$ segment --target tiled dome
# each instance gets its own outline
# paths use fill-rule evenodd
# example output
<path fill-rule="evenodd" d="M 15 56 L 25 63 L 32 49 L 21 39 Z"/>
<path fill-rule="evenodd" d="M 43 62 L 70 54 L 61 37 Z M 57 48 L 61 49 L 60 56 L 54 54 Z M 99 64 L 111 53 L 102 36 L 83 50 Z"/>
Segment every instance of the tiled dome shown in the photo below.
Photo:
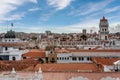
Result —
<path fill-rule="evenodd" d="M 4 37 L 7 38 L 16 38 L 15 32 L 11 30 L 7 32 Z"/>

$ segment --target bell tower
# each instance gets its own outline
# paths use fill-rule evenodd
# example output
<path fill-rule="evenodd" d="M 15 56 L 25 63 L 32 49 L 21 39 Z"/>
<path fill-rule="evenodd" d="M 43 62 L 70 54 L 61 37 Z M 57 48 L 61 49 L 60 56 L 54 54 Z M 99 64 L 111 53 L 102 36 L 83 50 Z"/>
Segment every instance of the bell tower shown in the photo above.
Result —
<path fill-rule="evenodd" d="M 104 18 L 100 19 L 99 28 L 99 39 L 102 40 L 108 40 L 109 29 L 107 28 L 109 28 L 109 24 L 107 19 L 103 16 L 103 17 Z"/>

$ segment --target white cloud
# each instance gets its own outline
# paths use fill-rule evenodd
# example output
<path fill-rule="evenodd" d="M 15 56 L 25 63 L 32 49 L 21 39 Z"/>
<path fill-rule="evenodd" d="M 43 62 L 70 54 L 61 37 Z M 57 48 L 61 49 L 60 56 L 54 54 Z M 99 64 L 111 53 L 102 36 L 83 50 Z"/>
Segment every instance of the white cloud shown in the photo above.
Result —
<path fill-rule="evenodd" d="M 42 10 L 40 8 L 36 7 L 37 8 L 32 8 L 27 11 L 35 11 Z"/>
<path fill-rule="evenodd" d="M 33 3 L 37 3 L 37 0 L 1 0 L 0 3 L 0 19 L 1 21 L 6 19 L 7 21 L 7 17 L 12 11 L 16 10 L 19 6 L 25 5 L 24 4 L 29 2 Z M 13 16 L 17 17 L 14 15 L 13 15 Z"/>
<path fill-rule="evenodd" d="M 120 24 L 117 24 L 115 27 L 115 29 L 118 31 L 116 32 L 120 32 Z"/>
<path fill-rule="evenodd" d="M 15 20 L 19 20 L 23 18 L 25 16 L 26 12 L 21 12 L 16 14 L 5 16 L 7 17 L 1 17 L 0 20 L 5 21 Z"/>
<path fill-rule="evenodd" d="M 120 6 L 116 6 L 114 7 L 105 9 L 104 12 L 107 13 L 114 12 L 120 10 Z"/>
<path fill-rule="evenodd" d="M 115 23 L 110 24 L 109 29 L 110 33 L 113 33 L 120 32 L 120 23 L 119 22 L 115 22 Z"/>
<path fill-rule="evenodd" d="M 75 24 L 62 27 L 59 28 L 62 28 L 58 30 L 60 30 L 64 32 L 65 32 L 66 29 L 68 32 L 78 32 L 76 33 L 81 32 L 82 32 L 83 29 L 86 29 L 88 31 L 86 32 L 90 32 L 91 28 L 93 31 L 94 32 L 98 32 L 99 24 L 99 19 L 93 19 L 89 20 L 91 19 L 87 19 L 83 21 Z"/>
<path fill-rule="evenodd" d="M 92 30 L 94 32 L 98 32 L 99 28 L 99 19 L 92 19 L 90 22 L 89 20 L 81 22 L 76 24 L 64 26 L 54 26 L 56 27 L 48 26 L 40 26 L 42 25 L 37 26 L 33 26 L 33 27 L 28 25 L 22 24 L 23 25 L 19 24 L 16 23 L 16 27 L 13 27 L 13 31 L 14 30 L 17 32 L 22 32 L 20 31 L 30 33 L 32 32 L 37 33 L 43 33 L 47 30 L 50 30 L 55 33 L 81 33 L 83 29 L 86 29 L 89 34 L 90 30 Z M 117 22 L 113 23 L 112 22 L 109 26 L 109 30 L 111 34 L 112 33 L 120 32 L 120 26 L 119 22 L 115 23 Z M 7 31 L 7 27 L 5 26 L 0 26 L 0 32 L 6 32 Z M 25 26 L 27 27 L 24 27 Z"/>
<path fill-rule="evenodd" d="M 54 7 L 58 10 L 61 10 L 67 7 L 72 1 L 73 0 L 47 0 L 48 5 L 50 5 Z"/>
<path fill-rule="evenodd" d="M 47 13 L 41 14 L 40 15 L 40 23 L 41 21 L 45 21 L 49 20 L 49 18 L 53 16 L 57 11 L 48 11 Z"/>
<path fill-rule="evenodd" d="M 60 27 L 57 26 L 53 27 L 49 27 L 49 31 L 50 30 L 54 32 L 61 33 L 71 33 L 69 32 L 74 33 L 78 33 L 82 32 L 83 29 L 86 29 L 89 34 L 90 30 L 94 31 L 92 32 L 97 32 L 98 34 L 99 27 L 99 23 L 100 19 L 98 18 L 88 18 L 90 17 L 87 18 L 81 22 L 75 24 L 63 26 L 58 26 Z M 110 33 L 120 32 L 120 25 L 116 25 L 118 26 L 115 25 L 120 23 L 118 22 L 113 22 L 111 23 L 109 22 L 109 29 Z M 109 19 L 107 20 L 109 21 Z"/>
<path fill-rule="evenodd" d="M 115 0 L 103 0 L 102 2 L 92 3 L 90 3 L 81 7 L 79 12 L 81 13 L 78 15 L 86 15 L 91 13 L 97 11 L 104 9 L 107 5 L 114 1 Z"/>
<path fill-rule="evenodd" d="M 37 0 L 27 0 L 25 1 L 29 1 L 33 3 L 37 3 Z"/>

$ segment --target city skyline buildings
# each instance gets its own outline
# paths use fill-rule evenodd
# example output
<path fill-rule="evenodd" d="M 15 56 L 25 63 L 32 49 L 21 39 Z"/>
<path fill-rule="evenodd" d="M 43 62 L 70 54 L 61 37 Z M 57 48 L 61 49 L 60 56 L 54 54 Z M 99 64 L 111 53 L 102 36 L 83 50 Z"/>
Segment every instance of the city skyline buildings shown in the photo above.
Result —
<path fill-rule="evenodd" d="M 99 1 L 95 0 L 90 1 L 88 0 L 83 1 L 81 0 L 42 0 L 21 0 L 23 1 L 15 0 L 11 0 L 13 1 L 7 0 L 3 0 L 5 1 L 1 1 L 0 6 L 1 7 L 0 11 L 0 32 L 7 32 L 7 26 L 9 31 L 10 29 L 10 24 L 13 23 L 14 23 L 13 31 L 14 30 L 17 32 L 36 32 L 41 33 L 46 31 L 47 30 L 58 33 L 77 33 L 82 32 L 83 29 L 86 29 L 88 33 L 91 30 L 93 30 L 93 32 L 98 32 L 99 28 L 99 23 L 100 19 L 104 16 L 108 19 L 110 33 L 119 32 L 120 30 L 120 26 L 119 22 L 120 20 L 119 16 L 120 12 L 119 13 L 120 9 L 119 3 L 120 1 L 116 0 L 103 0 Z"/>

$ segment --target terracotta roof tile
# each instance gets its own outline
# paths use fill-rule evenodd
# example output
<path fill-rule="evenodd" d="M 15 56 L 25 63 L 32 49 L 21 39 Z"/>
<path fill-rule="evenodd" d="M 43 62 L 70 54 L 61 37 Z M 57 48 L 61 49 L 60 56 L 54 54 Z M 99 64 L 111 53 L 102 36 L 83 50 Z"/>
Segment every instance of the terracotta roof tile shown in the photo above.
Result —
<path fill-rule="evenodd" d="M 0 46 L 25 46 L 29 44 L 25 43 L 19 43 L 15 42 L 13 43 L 0 43 Z"/>
<path fill-rule="evenodd" d="M 71 72 L 69 71 L 73 72 L 71 71 L 75 72 L 73 71 L 87 72 L 93 72 L 91 71 L 95 72 L 93 71 L 98 71 L 98 70 L 94 64 L 88 63 L 82 63 L 76 64 L 78 63 L 75 64 L 71 63 L 73 64 L 65 63 L 66 64 L 63 63 L 61 64 L 39 64 L 35 67 L 35 71 L 36 70 L 40 69 L 38 68 L 41 67 L 42 71 L 66 71 Z"/>
<path fill-rule="evenodd" d="M 45 51 L 43 50 L 42 50 L 35 49 L 31 50 L 28 52 L 22 55 L 24 57 L 39 58 L 41 58 L 45 57 Z"/>
<path fill-rule="evenodd" d="M 120 60 L 120 58 L 92 58 L 93 61 L 99 64 L 104 65 L 113 65 L 113 63 L 119 60 Z"/>
<path fill-rule="evenodd" d="M 54 53 L 68 53 L 69 51 L 70 50 L 62 49 L 58 49 L 54 51 L 56 52 Z"/>
<path fill-rule="evenodd" d="M 8 71 L 12 70 L 13 66 L 17 71 L 23 70 L 30 67 L 35 65 L 39 63 L 39 61 L 31 60 L 33 59 L 24 59 L 26 60 L 13 61 L 0 61 L 0 71 Z"/>

